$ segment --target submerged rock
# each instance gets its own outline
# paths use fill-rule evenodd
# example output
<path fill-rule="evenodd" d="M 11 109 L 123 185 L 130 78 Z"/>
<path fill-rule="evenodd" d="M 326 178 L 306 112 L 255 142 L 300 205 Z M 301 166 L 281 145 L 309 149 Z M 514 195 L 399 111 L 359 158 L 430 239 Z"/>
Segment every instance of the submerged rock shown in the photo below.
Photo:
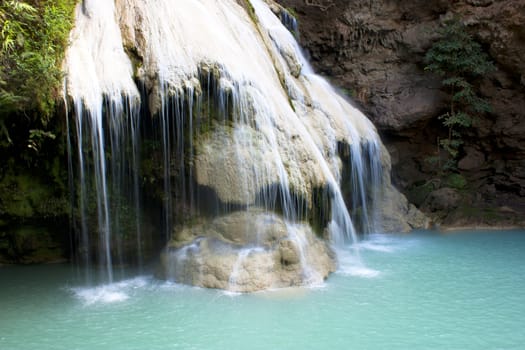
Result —
<path fill-rule="evenodd" d="M 321 283 L 331 272 L 335 271 L 335 257 L 327 243 L 316 237 L 309 226 L 303 223 L 290 223 L 277 214 L 272 214 L 259 209 L 236 212 L 182 228 L 175 233 L 161 259 L 160 277 L 183 283 L 210 288 L 218 288 L 238 292 L 251 292 L 263 289 L 306 285 Z"/>

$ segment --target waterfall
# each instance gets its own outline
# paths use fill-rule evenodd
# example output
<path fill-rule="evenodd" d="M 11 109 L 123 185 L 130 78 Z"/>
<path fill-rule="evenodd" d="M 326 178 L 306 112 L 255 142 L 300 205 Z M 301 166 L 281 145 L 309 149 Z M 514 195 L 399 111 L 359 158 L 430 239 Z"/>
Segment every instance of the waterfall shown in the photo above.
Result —
<path fill-rule="evenodd" d="M 105 270 L 106 278 L 111 282 L 115 268 L 131 260 L 140 265 L 144 260 L 146 234 L 142 218 L 147 214 L 146 202 L 158 204 L 161 214 L 151 219 L 156 225 L 155 239 L 167 244 L 168 263 L 179 267 L 166 269 L 178 275 L 196 265 L 201 281 L 212 267 L 202 253 L 208 251 L 228 262 L 229 276 L 216 286 L 228 288 L 238 279 L 240 267 L 250 270 L 248 260 L 255 259 L 269 271 L 282 263 L 282 272 L 270 282 L 269 286 L 307 282 L 313 278 L 320 281 L 326 273 L 317 271 L 312 261 L 322 261 L 328 266 L 330 248 L 320 244 L 322 235 L 336 246 L 355 243 L 357 232 L 374 232 L 377 218 L 374 209 L 382 184 L 381 142 L 371 122 L 339 94 L 326 80 L 315 74 L 304 57 L 291 31 L 297 31 L 297 22 L 287 11 L 270 1 L 200 0 L 86 0 L 77 8 L 76 20 L 65 62 L 65 98 L 68 102 L 71 172 L 75 181 L 74 200 L 79 224 L 77 256 L 87 266 L 95 262 Z M 250 218 L 269 223 L 254 241 L 251 236 Z M 323 258 L 314 257 L 313 246 L 324 254 Z M 267 273 L 259 266 L 254 273 Z M 185 278 L 192 283 L 197 278 Z"/>
<path fill-rule="evenodd" d="M 280 19 L 283 25 L 295 36 L 297 36 L 299 32 L 297 19 L 291 14 L 290 14 L 288 10 L 282 9 L 279 14 Z"/>
<path fill-rule="evenodd" d="M 71 35 L 72 42 L 66 57 L 66 94 L 73 102 L 74 127 L 77 146 L 76 154 L 70 153 L 70 157 L 76 157 L 77 169 L 75 174 L 78 179 L 77 202 L 81 225 L 80 244 L 80 258 L 84 264 L 90 264 L 94 254 L 104 267 L 107 281 L 113 280 L 113 240 L 120 238 L 112 233 L 118 229 L 119 204 L 120 191 L 124 191 L 120 183 L 124 181 L 125 161 L 131 165 L 135 194 L 138 198 L 138 179 L 136 173 L 138 158 L 137 112 L 138 92 L 131 76 L 131 64 L 122 47 L 122 39 L 118 25 L 114 20 L 114 7 L 111 2 L 99 1 L 86 1 L 84 6 L 78 6 L 76 13 L 76 26 Z M 96 225 L 89 225 L 88 212 L 95 203 L 97 221 Z M 134 153 L 128 160 L 123 153 L 124 144 L 131 141 Z M 93 241 L 92 230 L 98 230 L 99 243 Z M 112 163 L 108 167 L 106 152 L 111 151 Z M 100 248 L 94 251 L 93 246 Z"/>

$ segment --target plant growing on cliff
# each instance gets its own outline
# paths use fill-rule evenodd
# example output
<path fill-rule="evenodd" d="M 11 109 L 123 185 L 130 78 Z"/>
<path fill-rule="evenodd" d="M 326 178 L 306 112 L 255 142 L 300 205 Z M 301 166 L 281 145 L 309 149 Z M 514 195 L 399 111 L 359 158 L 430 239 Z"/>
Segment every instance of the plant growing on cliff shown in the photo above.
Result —
<path fill-rule="evenodd" d="M 444 164 L 445 169 L 454 169 L 463 141 L 462 133 L 465 128 L 471 127 L 477 114 L 490 112 L 490 106 L 488 102 L 478 95 L 475 85 L 476 79 L 494 69 L 493 65 L 479 43 L 468 33 L 465 26 L 456 18 L 445 22 L 443 27 L 439 30 L 440 38 L 430 47 L 425 56 L 425 69 L 438 75 L 442 78 L 441 82 L 444 88 L 450 95 L 450 102 L 448 111 L 439 117 L 442 123 L 448 130 L 448 137 L 438 141 L 438 145 L 448 153 L 450 159 Z"/>
<path fill-rule="evenodd" d="M 45 125 L 53 112 L 62 79 L 61 66 L 68 39 L 69 32 L 73 24 L 73 10 L 77 0 L 5 0 L 0 3 L 0 80 L 7 84 L 1 91 L 20 97 L 16 105 L 17 110 L 34 111 Z"/>
<path fill-rule="evenodd" d="M 45 150 L 56 155 L 60 151 L 51 147 L 60 147 L 60 139 L 55 140 L 55 135 L 60 133 L 61 123 L 50 122 L 56 114 L 55 105 L 60 96 L 63 76 L 61 67 L 74 19 L 74 9 L 78 0 L 1 0 L 0 5 L 0 156 L 22 162 L 25 166 L 38 163 L 38 157 L 45 162 L 49 161 L 41 154 Z"/>
<path fill-rule="evenodd" d="M 0 0 L 0 160 L 0 198 L 0 220 L 13 220 L 17 217 L 22 217 L 20 212 L 7 210 L 1 204 L 28 205 L 50 208 L 49 201 L 52 197 L 62 201 L 67 187 L 64 183 L 66 167 L 60 165 L 65 149 L 64 138 L 58 136 L 63 130 L 63 125 L 60 121 L 56 112 L 55 104 L 60 95 L 63 77 L 61 67 L 74 19 L 74 9 L 78 0 Z M 24 191 L 13 185 L 23 182 L 26 178 L 31 180 Z M 48 189 L 42 196 L 33 197 L 39 187 L 37 183 Z"/>

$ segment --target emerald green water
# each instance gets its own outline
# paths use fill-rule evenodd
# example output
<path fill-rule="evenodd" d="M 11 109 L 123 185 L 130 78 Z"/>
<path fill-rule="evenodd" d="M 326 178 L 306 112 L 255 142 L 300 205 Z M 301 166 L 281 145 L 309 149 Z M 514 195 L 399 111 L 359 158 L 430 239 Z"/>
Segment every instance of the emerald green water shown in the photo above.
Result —
<path fill-rule="evenodd" d="M 156 280 L 150 276 L 133 277 L 109 286 L 83 287 L 75 268 L 68 266 L 0 267 L 0 349 L 220 349 L 525 349 L 525 231 L 500 231 L 444 234 L 422 232 L 405 235 L 373 235 L 358 245 L 367 269 L 354 269 L 349 258 L 343 260 L 340 271 L 329 278 L 324 285 L 311 288 L 281 290 L 245 295 L 230 295 L 220 291 L 192 288 Z"/>

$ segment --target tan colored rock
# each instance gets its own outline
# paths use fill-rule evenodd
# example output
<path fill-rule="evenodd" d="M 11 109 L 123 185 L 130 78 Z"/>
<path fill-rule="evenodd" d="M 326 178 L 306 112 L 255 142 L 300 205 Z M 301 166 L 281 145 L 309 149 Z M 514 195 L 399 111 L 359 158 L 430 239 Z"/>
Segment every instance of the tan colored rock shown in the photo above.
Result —
<path fill-rule="evenodd" d="M 212 188 L 222 202 L 234 204 L 253 205 L 259 194 L 271 187 L 287 183 L 291 192 L 296 194 L 308 200 L 308 205 L 312 205 L 311 197 L 313 188 L 328 186 L 328 168 L 323 168 L 325 160 L 320 160 L 316 154 L 312 154 L 312 145 L 307 144 L 303 137 L 287 136 L 288 129 L 277 128 L 269 131 L 262 131 L 248 125 L 238 125 L 234 127 L 217 124 L 212 131 L 196 140 L 196 154 L 194 163 L 195 177 L 198 184 Z"/>
<path fill-rule="evenodd" d="M 326 243 L 315 236 L 307 224 L 287 223 L 278 215 L 265 212 L 259 209 L 251 209 L 247 211 L 241 211 L 213 219 L 203 223 L 183 228 L 177 231 L 162 257 L 159 275 L 163 278 L 172 279 L 178 282 L 209 288 L 217 288 L 240 292 L 249 292 L 271 288 L 306 285 L 322 282 L 335 268 L 334 255 Z M 193 240 L 187 240 L 193 234 Z"/>
<path fill-rule="evenodd" d="M 430 221 L 428 217 L 407 200 L 405 196 L 398 191 L 392 188 L 388 188 L 384 193 L 379 210 L 380 212 L 379 229 L 384 232 L 407 232 L 417 228 L 428 228 Z"/>
<path fill-rule="evenodd" d="M 288 240 L 284 240 L 280 242 L 279 252 L 280 254 L 280 261 L 286 266 L 293 265 L 297 264 L 301 262 L 299 249 L 296 244 L 292 241 Z"/>
<path fill-rule="evenodd" d="M 225 126 L 217 126 L 216 130 L 207 135 L 203 135 L 198 141 L 194 168 L 197 183 L 213 188 L 220 199 L 225 203 L 246 204 L 253 204 L 259 191 L 266 187 L 279 182 L 277 169 L 272 159 L 273 151 L 271 147 L 266 141 L 262 134 L 247 126 L 237 131 L 237 135 L 233 135 L 235 129 Z"/>

